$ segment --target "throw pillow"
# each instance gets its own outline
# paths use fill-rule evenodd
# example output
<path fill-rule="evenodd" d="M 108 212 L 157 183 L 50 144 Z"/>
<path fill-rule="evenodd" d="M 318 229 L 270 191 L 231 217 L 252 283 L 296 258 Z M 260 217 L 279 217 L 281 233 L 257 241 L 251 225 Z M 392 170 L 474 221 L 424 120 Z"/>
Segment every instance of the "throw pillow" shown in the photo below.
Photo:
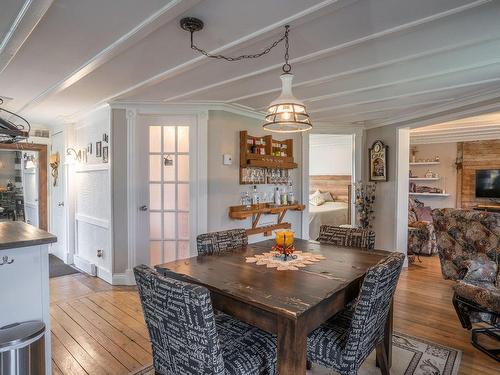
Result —
<path fill-rule="evenodd" d="M 496 282 L 498 267 L 496 263 L 485 256 L 467 260 L 462 264 L 468 269 L 463 279 L 465 281 L 473 281 L 486 282 L 494 284 Z"/>
<path fill-rule="evenodd" d="M 325 201 L 323 197 L 320 195 L 316 195 L 318 196 L 313 196 L 309 201 L 311 205 L 318 206 L 319 206 L 325 203 Z"/>
<path fill-rule="evenodd" d="M 333 202 L 334 200 L 330 192 L 327 191 L 327 192 L 320 193 L 323 198 L 325 201 L 326 202 Z"/>
<path fill-rule="evenodd" d="M 417 207 L 415 208 L 415 212 L 419 221 L 424 221 L 432 223 L 433 219 L 432 218 L 432 211 L 431 207 L 427 206 L 423 207 Z"/>

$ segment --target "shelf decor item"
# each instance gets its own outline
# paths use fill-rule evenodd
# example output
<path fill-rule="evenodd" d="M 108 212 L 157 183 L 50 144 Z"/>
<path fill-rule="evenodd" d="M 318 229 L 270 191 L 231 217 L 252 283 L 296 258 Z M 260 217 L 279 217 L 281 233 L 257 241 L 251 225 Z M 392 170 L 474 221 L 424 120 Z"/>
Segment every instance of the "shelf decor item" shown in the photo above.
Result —
<path fill-rule="evenodd" d="M 388 181 L 387 170 L 387 152 L 388 146 L 384 145 L 382 141 L 378 140 L 373 143 L 372 148 L 369 148 L 369 180 L 377 182 Z"/>
<path fill-rule="evenodd" d="M 365 228 L 372 228 L 372 222 L 375 217 L 374 212 L 374 203 L 375 199 L 376 183 L 365 183 L 359 182 L 354 184 L 355 186 L 355 202 L 357 222 L 358 222 L 360 227 Z"/>

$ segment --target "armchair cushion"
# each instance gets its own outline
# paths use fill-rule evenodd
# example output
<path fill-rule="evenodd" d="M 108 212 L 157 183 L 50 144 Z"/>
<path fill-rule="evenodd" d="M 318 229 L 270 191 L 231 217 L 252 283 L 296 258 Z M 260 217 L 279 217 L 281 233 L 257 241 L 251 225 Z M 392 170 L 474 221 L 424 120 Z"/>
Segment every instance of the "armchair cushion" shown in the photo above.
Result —
<path fill-rule="evenodd" d="M 415 207 L 415 212 L 418 220 L 421 221 L 425 222 L 432 223 L 432 211 L 431 207 L 427 206 L 423 206 L 425 207 Z"/>
<path fill-rule="evenodd" d="M 454 287 L 456 294 L 465 299 L 473 302 L 486 309 L 496 313 L 500 313 L 500 290 L 492 283 L 481 281 L 464 281 L 460 280 Z"/>

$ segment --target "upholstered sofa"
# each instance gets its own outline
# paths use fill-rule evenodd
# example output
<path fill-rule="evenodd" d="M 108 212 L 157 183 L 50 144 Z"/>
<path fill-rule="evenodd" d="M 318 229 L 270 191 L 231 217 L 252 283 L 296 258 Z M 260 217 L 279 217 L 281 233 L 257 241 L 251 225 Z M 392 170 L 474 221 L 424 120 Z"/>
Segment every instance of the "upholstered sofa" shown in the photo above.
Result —
<path fill-rule="evenodd" d="M 432 212 L 442 273 L 444 278 L 457 281 L 453 288 L 454 290 L 453 303 L 463 328 L 471 329 L 472 323 L 480 321 L 498 325 L 500 314 L 500 269 L 499 265 L 500 253 L 500 214 L 469 210 L 449 209 L 437 209 Z M 477 328 L 472 330 L 472 344 L 495 359 L 500 360 L 499 353 L 494 354 L 490 349 L 484 347 L 477 338 L 478 334 L 494 335 L 495 329 L 483 328 Z"/>
<path fill-rule="evenodd" d="M 432 255 L 437 253 L 436 240 L 434 229 L 433 220 L 431 214 L 431 208 L 424 205 L 424 203 L 415 198 L 409 197 L 408 216 L 408 254 L 422 255 Z"/>

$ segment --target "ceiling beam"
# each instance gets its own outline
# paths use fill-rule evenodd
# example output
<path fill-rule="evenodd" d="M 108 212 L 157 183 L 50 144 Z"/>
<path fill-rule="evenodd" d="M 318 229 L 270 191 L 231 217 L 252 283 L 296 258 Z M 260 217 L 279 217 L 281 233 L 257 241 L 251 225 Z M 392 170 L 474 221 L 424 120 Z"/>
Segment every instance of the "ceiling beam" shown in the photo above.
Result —
<path fill-rule="evenodd" d="M 0 74 L 3 72 L 15 56 L 52 4 L 53 0 L 26 0 L 9 29 L 0 43 Z"/>
<path fill-rule="evenodd" d="M 48 97 L 56 94 L 69 87 L 100 67 L 107 62 L 160 27 L 176 18 L 190 8 L 202 0 L 172 0 L 152 14 L 126 33 L 98 53 L 75 70 L 53 85 L 49 87 L 18 110 L 22 112 L 42 101 Z"/>

